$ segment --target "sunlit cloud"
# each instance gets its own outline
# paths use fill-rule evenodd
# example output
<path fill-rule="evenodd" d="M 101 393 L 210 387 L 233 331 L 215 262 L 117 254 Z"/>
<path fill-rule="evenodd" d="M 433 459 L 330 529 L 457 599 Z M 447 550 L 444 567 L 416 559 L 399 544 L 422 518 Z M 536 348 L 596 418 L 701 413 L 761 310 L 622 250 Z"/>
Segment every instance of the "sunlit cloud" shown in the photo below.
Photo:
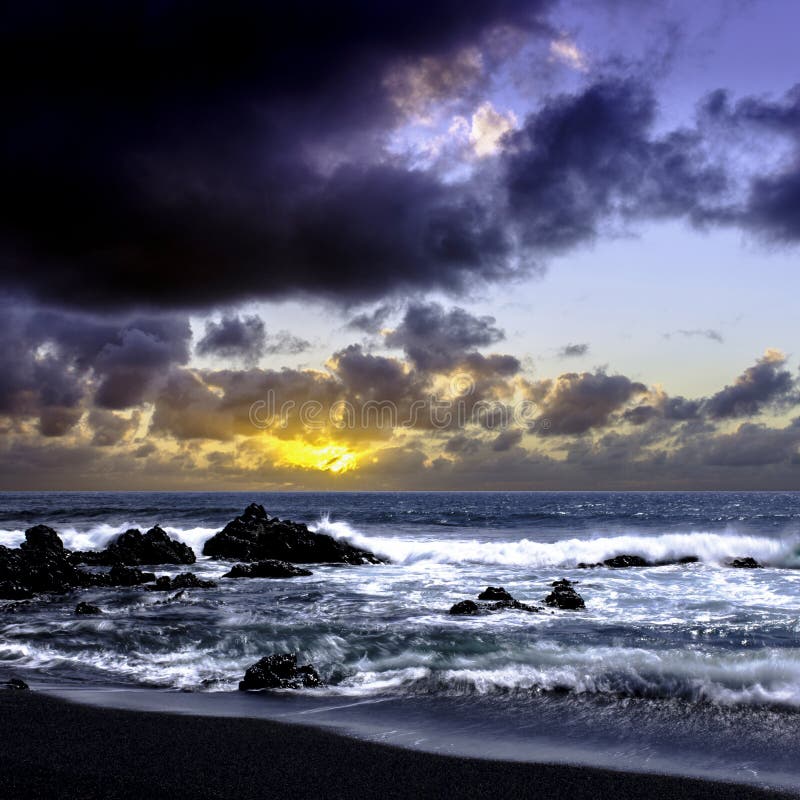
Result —
<path fill-rule="evenodd" d="M 589 68 L 586 54 L 580 50 L 576 44 L 568 38 L 561 38 L 550 42 L 550 54 L 552 59 L 560 62 L 580 72 L 587 72 Z"/>

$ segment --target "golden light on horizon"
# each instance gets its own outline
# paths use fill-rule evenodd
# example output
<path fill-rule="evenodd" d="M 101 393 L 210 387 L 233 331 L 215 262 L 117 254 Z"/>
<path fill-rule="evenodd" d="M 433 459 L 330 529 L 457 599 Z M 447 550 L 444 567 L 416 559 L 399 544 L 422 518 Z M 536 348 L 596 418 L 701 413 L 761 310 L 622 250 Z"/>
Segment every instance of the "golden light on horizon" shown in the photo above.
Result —
<path fill-rule="evenodd" d="M 327 472 L 337 475 L 358 468 L 358 454 L 345 446 L 331 443 L 322 445 L 316 445 L 300 440 L 275 441 L 276 464 L 280 466 L 290 466 Z"/>

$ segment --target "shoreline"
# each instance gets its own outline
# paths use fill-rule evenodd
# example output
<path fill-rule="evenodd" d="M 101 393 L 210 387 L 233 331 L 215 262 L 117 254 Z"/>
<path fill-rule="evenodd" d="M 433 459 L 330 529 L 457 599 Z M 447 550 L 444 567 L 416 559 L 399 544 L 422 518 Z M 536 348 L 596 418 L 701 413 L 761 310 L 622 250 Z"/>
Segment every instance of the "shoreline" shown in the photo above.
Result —
<path fill-rule="evenodd" d="M 556 764 L 492 760 L 435 754 L 352 738 L 344 734 L 297 724 L 256 718 L 203 716 L 91 706 L 33 692 L 0 691 L 3 746 L 0 750 L 0 795 L 18 798 L 229 798 L 237 800 L 284 796 L 316 798 L 516 798 L 528 796 L 594 800 L 605 797 L 668 800 L 675 798 L 707 798 L 736 800 L 798 797 L 787 790 L 683 777 Z"/>

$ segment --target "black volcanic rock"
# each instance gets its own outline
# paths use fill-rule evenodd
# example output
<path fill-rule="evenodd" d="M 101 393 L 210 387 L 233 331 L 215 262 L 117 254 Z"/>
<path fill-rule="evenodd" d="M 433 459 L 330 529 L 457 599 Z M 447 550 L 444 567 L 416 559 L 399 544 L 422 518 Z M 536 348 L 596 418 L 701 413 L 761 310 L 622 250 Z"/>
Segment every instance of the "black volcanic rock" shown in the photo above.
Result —
<path fill-rule="evenodd" d="M 73 563 L 80 564 L 111 566 L 117 564 L 129 566 L 164 564 L 193 564 L 196 559 L 194 552 L 189 546 L 169 537 L 165 531 L 157 525 L 143 534 L 137 529 L 130 529 L 123 533 L 103 551 L 88 551 L 71 553 L 70 559 Z"/>
<path fill-rule="evenodd" d="M 85 602 L 81 602 L 76 606 L 74 614 L 79 615 L 99 615 L 103 613 L 99 607 Z"/>
<path fill-rule="evenodd" d="M 128 587 L 136 586 L 153 582 L 156 577 L 154 573 L 142 571 L 134 567 L 127 567 L 119 565 L 114 565 L 108 573 L 100 575 L 100 579 L 101 585 Z"/>
<path fill-rule="evenodd" d="M 642 567 L 652 566 L 652 564 L 642 557 L 634 555 L 622 554 L 603 561 L 603 565 L 610 568 L 619 568 Z"/>
<path fill-rule="evenodd" d="M 43 525 L 37 525 L 25 532 L 25 540 L 18 548 L 12 549 L 0 545 L 0 583 L 2 595 L 9 599 L 21 599 L 32 594 L 44 592 L 63 592 L 84 585 L 86 578 L 68 559 L 68 552 L 64 548 L 61 540 L 53 529 Z"/>
<path fill-rule="evenodd" d="M 311 664 L 298 666 L 296 653 L 284 653 L 264 657 L 247 669 L 243 679 L 239 684 L 239 691 L 285 688 L 297 689 L 301 688 L 311 688 L 321 686 L 322 682 L 315 668 Z"/>
<path fill-rule="evenodd" d="M 448 614 L 461 616 L 468 615 L 470 616 L 477 615 L 480 611 L 478 604 L 470 600 L 463 600 L 453 605 Z"/>
<path fill-rule="evenodd" d="M 278 560 L 294 563 L 317 563 L 376 564 L 384 562 L 371 552 L 359 549 L 326 535 L 312 532 L 303 524 L 269 517 L 261 505 L 251 504 L 245 509 L 244 513 L 226 525 L 224 529 L 205 542 L 203 554 L 219 560 L 251 561 Z"/>
<path fill-rule="evenodd" d="M 509 609 L 514 610 L 518 610 L 535 613 L 539 613 L 542 609 L 536 606 L 532 606 L 512 598 L 508 600 L 503 600 L 493 603 L 488 607 L 492 610 L 505 610 Z"/>
<path fill-rule="evenodd" d="M 512 601 L 514 598 L 502 587 L 498 587 L 489 586 L 477 596 L 479 600 L 501 601 Z"/>
<path fill-rule="evenodd" d="M 764 568 L 761 564 L 751 557 L 744 557 L 739 559 L 735 559 L 730 563 L 730 567 L 751 569 L 756 568 Z"/>
<path fill-rule="evenodd" d="M 231 578 L 286 578 L 312 575 L 312 572 L 284 561 L 272 560 L 266 560 L 244 564 L 235 564 L 230 571 L 221 576 Z"/>
<path fill-rule="evenodd" d="M 192 573 L 181 573 L 171 578 L 168 576 L 161 576 L 151 585 L 144 587 L 149 591 L 172 591 L 177 589 L 196 588 L 214 588 L 218 585 L 212 581 L 202 580 Z"/>
<path fill-rule="evenodd" d="M 546 605 L 553 606 L 565 610 L 579 610 L 585 608 L 585 604 L 583 599 L 574 589 L 572 584 L 569 580 L 563 579 L 552 584 L 553 590 L 544 600 Z"/>
<path fill-rule="evenodd" d="M 24 600 L 32 598 L 34 594 L 30 589 L 15 581 L 9 581 L 0 581 L 0 599 L 7 600 Z"/>

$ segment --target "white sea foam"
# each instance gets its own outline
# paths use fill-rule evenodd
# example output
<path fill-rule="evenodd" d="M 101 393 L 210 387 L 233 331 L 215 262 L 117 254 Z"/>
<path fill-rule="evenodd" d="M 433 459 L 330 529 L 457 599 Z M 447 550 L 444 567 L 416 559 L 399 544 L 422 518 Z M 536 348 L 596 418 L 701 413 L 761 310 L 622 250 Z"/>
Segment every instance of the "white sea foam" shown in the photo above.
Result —
<path fill-rule="evenodd" d="M 766 565 L 781 567 L 800 567 L 800 538 L 782 539 L 734 533 L 693 532 L 643 535 L 634 533 L 590 538 L 574 538 L 553 542 L 539 542 L 527 538 L 515 541 L 486 541 L 463 539 L 414 540 L 406 538 L 364 535 L 343 521 L 333 521 L 323 516 L 311 529 L 369 550 L 400 564 L 427 562 L 452 564 L 469 563 L 538 568 L 553 567 L 575 568 L 581 562 L 591 564 L 622 554 L 636 555 L 652 562 L 668 562 L 691 556 L 710 564 L 723 564 L 736 557 L 749 556 Z"/>

